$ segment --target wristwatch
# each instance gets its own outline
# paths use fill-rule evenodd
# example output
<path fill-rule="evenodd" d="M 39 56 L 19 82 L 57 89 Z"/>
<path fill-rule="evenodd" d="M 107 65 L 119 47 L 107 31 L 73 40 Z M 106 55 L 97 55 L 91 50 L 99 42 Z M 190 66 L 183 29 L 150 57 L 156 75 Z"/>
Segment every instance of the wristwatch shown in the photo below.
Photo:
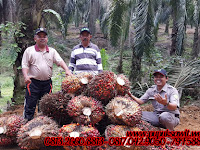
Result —
<path fill-rule="evenodd" d="M 168 101 L 169 102 L 165 105 L 163 106 L 168 106 L 170 102 Z"/>

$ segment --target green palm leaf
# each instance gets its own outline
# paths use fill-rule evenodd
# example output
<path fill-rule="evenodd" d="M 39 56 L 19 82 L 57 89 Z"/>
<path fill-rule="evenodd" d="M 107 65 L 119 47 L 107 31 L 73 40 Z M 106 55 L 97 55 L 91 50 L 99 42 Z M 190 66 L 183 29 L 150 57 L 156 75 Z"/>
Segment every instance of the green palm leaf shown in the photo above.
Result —
<path fill-rule="evenodd" d="M 117 46 L 118 40 L 122 32 L 122 28 L 124 16 L 123 16 L 126 10 L 126 2 L 125 4 L 124 0 L 113 0 L 113 2 L 111 8 L 110 18 L 109 18 L 111 23 L 110 30 L 110 37 L 111 43 L 113 46 Z"/>
<path fill-rule="evenodd" d="M 55 11 L 51 9 L 44 9 L 46 10 L 42 10 L 47 13 L 53 13 L 51 14 L 55 15 L 58 20 L 61 27 L 61 32 L 63 35 L 64 37 L 65 35 L 65 30 L 63 22 L 61 17 L 60 14 Z"/>
<path fill-rule="evenodd" d="M 146 52 L 148 55 L 148 53 L 152 47 L 153 37 L 152 26 L 153 28 L 153 19 L 152 12 L 151 1 L 149 0 L 139 0 L 137 1 L 136 14 L 135 30 L 136 34 L 134 40 L 134 46 L 135 52 L 137 56 L 137 57 L 141 57 L 143 54 L 143 52 Z"/>

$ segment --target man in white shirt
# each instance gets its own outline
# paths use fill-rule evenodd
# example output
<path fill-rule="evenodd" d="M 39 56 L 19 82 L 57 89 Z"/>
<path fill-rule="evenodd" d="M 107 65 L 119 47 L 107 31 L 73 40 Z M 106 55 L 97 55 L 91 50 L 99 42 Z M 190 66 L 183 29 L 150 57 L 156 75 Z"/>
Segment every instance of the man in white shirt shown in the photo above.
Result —
<path fill-rule="evenodd" d="M 48 39 L 47 34 L 47 32 L 45 28 L 38 28 L 35 32 L 34 41 L 35 39 L 36 45 L 27 48 L 24 53 L 23 55 L 22 62 L 22 70 L 26 85 L 26 91 L 24 109 L 24 118 L 30 120 L 33 118 L 36 106 L 37 103 L 44 94 L 53 92 L 52 91 L 52 83 L 51 78 L 52 74 L 53 64 L 54 62 L 57 66 L 61 66 L 65 71 L 67 75 L 71 75 L 71 73 L 63 60 L 60 56 L 55 49 L 52 48 L 47 46 Z"/>

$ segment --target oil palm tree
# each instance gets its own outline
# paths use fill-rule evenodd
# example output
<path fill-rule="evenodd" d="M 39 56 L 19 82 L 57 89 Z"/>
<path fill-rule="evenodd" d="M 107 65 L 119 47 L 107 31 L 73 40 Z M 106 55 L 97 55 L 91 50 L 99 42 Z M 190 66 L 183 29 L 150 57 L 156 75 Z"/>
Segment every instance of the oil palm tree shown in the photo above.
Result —
<path fill-rule="evenodd" d="M 199 56 L 200 50 L 200 36 L 199 32 L 200 16 L 200 0 L 195 0 L 194 3 L 194 14 L 193 12 L 194 16 L 193 16 L 195 31 L 194 36 L 193 47 L 192 54 L 192 58 L 197 58 Z"/>
<path fill-rule="evenodd" d="M 182 55 L 184 48 L 184 41 L 185 33 L 186 27 L 185 29 L 186 17 L 186 0 L 176 0 L 178 1 L 171 0 L 170 2 L 172 6 L 172 18 L 173 22 L 172 37 L 172 43 L 171 48 L 170 55 L 174 55 L 176 54 L 180 56 Z"/>

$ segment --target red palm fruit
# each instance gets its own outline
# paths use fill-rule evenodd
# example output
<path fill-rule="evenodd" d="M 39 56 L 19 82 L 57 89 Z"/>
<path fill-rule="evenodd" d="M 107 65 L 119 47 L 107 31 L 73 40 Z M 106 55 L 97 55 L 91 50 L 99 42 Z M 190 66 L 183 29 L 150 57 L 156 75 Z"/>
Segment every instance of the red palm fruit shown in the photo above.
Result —
<path fill-rule="evenodd" d="M 127 149 L 132 150 L 143 150 L 150 149 L 146 147 L 148 146 L 143 147 L 145 146 L 135 146 L 134 144 L 130 146 L 127 144 L 129 136 L 128 138 L 126 135 L 127 131 L 142 131 L 139 128 L 135 127 L 131 127 L 123 125 L 111 125 L 107 126 L 107 127 L 105 131 L 105 136 L 106 140 L 108 140 L 113 137 L 127 137 L 126 141 L 124 141 L 124 146 L 116 146 L 115 145 L 114 150 L 115 148 L 121 150 Z"/>
<path fill-rule="evenodd" d="M 91 126 L 87 126 L 76 124 L 67 124 L 69 125 L 64 125 L 59 131 L 59 137 L 63 137 L 61 138 L 65 139 L 65 137 L 81 137 L 85 138 L 85 141 L 87 137 L 99 137 L 100 135 L 100 134 L 97 129 Z M 64 147 L 66 150 L 71 149 L 86 149 L 84 150 L 92 149 L 92 146 L 64 146 Z"/>
<path fill-rule="evenodd" d="M 7 128 L 6 135 L 9 136 L 16 137 L 17 135 L 17 133 L 21 127 L 21 126 L 25 124 L 26 122 L 22 116 L 14 115 L 10 115 L 12 116 L 8 116 L 6 123 L 6 130 Z"/>
<path fill-rule="evenodd" d="M 106 115 L 107 113 L 109 120 L 110 118 L 113 123 L 129 125 L 130 126 L 134 126 L 140 121 L 142 114 L 141 108 L 138 103 L 137 103 L 129 98 L 121 97 L 122 96 L 117 96 L 106 105 Z"/>
<path fill-rule="evenodd" d="M 7 117 L 1 117 L 0 120 L 0 146 L 5 146 L 14 144 L 16 141 L 14 137 L 10 137 L 6 135 L 7 130 L 6 125 Z"/>
<path fill-rule="evenodd" d="M 116 85 L 117 95 L 125 96 L 130 90 L 130 82 L 126 76 L 122 74 L 118 75 L 117 75 L 116 81 Z"/>
<path fill-rule="evenodd" d="M 45 147 L 44 142 L 44 141 L 46 137 L 57 137 L 58 135 L 58 127 L 55 121 L 45 116 L 40 116 L 33 119 L 23 126 L 20 129 L 17 135 L 17 140 L 18 144 L 21 149 L 28 149 L 26 150 L 35 149 L 41 149 Z"/>
<path fill-rule="evenodd" d="M 103 72 L 95 76 L 88 84 L 87 88 L 87 92 L 86 92 L 88 96 L 91 96 L 98 100 L 102 101 L 102 102 L 105 106 L 109 101 L 110 100 L 115 96 L 116 96 L 117 93 L 115 89 L 116 83 L 115 76 L 116 76 L 113 72 L 107 71 L 103 71 Z"/>
<path fill-rule="evenodd" d="M 90 124 L 95 124 L 101 120 L 105 114 L 103 107 L 100 102 L 91 97 L 88 97 L 80 95 L 81 96 L 77 96 L 71 99 L 68 104 L 68 108 L 67 106 L 69 116 L 73 117 L 76 122 L 82 124 L 87 124 L 92 123 Z"/>
<path fill-rule="evenodd" d="M 71 75 L 73 76 L 68 76 L 62 81 L 62 85 L 61 86 L 63 91 L 67 92 L 65 93 L 69 93 L 73 94 L 78 95 L 80 94 L 82 85 L 83 85 L 81 81 L 82 78 L 81 78 L 76 75 Z M 83 79 L 83 83 L 85 83 L 84 81 Z"/>
<path fill-rule="evenodd" d="M 0 135 L 0 146 L 10 146 L 8 145 L 16 144 L 16 138 L 12 137 L 9 137 L 4 134 Z"/>
<path fill-rule="evenodd" d="M 88 74 L 90 73 L 81 72 L 83 73 L 80 73 L 76 75 L 79 79 L 80 80 L 81 88 L 80 88 L 78 93 L 80 94 L 83 93 L 83 95 L 86 91 L 87 87 L 87 85 L 91 80 L 94 76 L 93 74 Z"/>
<path fill-rule="evenodd" d="M 7 132 L 6 127 L 6 123 L 7 117 L 1 117 L 0 120 L 0 136 L 2 134 L 6 134 L 6 130 Z"/>
<path fill-rule="evenodd" d="M 140 120 L 135 126 L 139 128 L 143 131 L 156 131 L 161 130 L 159 128 L 155 127 L 149 123 L 143 120 Z"/>
<path fill-rule="evenodd" d="M 56 92 L 58 93 L 53 93 L 44 95 L 41 99 L 40 102 L 39 106 L 41 111 L 43 115 L 45 115 L 49 117 L 52 117 L 58 124 L 62 126 L 63 124 L 67 124 L 71 122 L 72 120 L 68 114 L 67 110 L 67 106 L 69 101 L 72 97 L 71 95 L 63 93 L 64 92 Z"/>
<path fill-rule="evenodd" d="M 109 140 L 109 138 L 114 137 L 126 137 L 127 130 L 128 131 L 143 131 L 137 127 L 132 127 L 124 125 L 109 125 L 108 127 L 107 125 L 105 132 L 105 136 L 106 140 Z"/>

